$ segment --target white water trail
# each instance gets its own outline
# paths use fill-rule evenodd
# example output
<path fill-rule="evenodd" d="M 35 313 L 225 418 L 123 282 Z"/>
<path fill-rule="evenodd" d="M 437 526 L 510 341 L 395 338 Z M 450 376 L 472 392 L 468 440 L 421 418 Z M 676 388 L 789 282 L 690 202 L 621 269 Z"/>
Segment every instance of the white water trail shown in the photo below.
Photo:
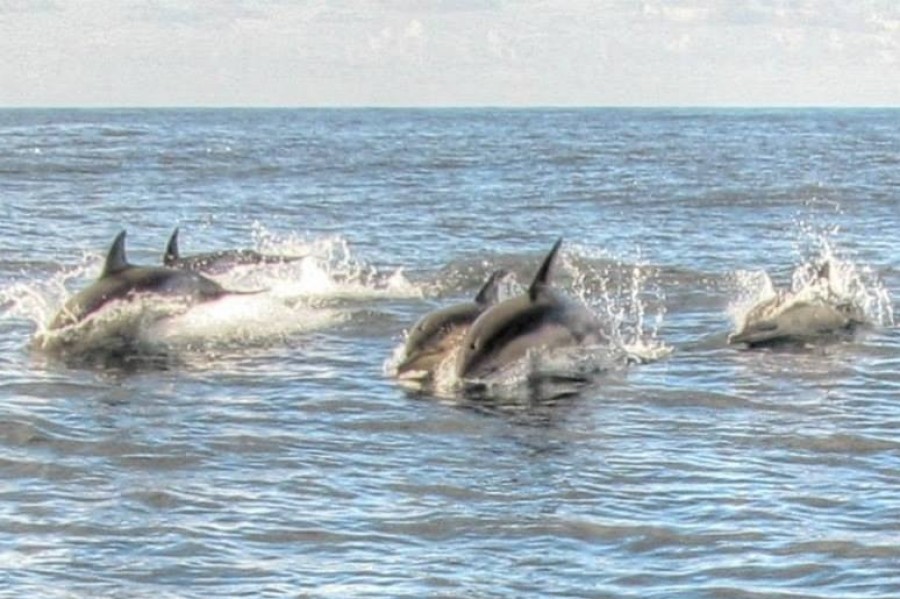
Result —
<path fill-rule="evenodd" d="M 103 259 L 99 254 L 86 254 L 79 264 L 65 268 L 48 277 L 33 277 L 0 289 L 0 317 L 28 321 L 35 329 L 31 345 L 39 350 L 68 352 L 131 349 L 169 352 L 238 344 L 258 345 L 278 342 L 292 336 L 326 328 L 347 319 L 358 303 L 372 298 L 421 297 L 422 289 L 407 280 L 400 269 L 384 272 L 355 257 L 345 239 L 335 237 L 300 243 L 294 237 L 283 240 L 267 236 L 268 253 L 306 256 L 295 262 L 240 266 L 215 277 L 226 289 L 254 293 L 229 295 L 214 301 L 190 305 L 179 300 L 150 294 L 139 294 L 124 301 L 114 301 L 76 326 L 54 331 L 48 330 L 50 322 L 75 291 L 91 284 L 98 273 Z"/>

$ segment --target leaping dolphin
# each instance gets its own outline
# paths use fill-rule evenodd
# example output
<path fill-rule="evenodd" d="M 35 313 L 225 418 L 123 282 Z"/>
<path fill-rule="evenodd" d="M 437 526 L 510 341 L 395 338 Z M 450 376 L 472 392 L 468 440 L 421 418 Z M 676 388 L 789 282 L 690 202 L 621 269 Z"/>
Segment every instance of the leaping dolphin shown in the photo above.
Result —
<path fill-rule="evenodd" d="M 526 293 L 499 303 L 482 313 L 472 325 L 463 339 L 456 367 L 457 378 L 485 378 L 520 359 L 533 349 L 545 349 L 602 343 L 604 339 L 597 317 L 586 308 L 550 286 L 549 279 L 551 268 L 562 242 L 562 237 L 554 245 L 542 263 Z"/>
<path fill-rule="evenodd" d="M 739 330 L 728 337 L 729 344 L 743 343 L 750 347 L 781 343 L 806 342 L 843 332 L 849 332 L 865 321 L 862 311 L 851 302 L 837 298 L 831 290 L 831 265 L 827 261 L 819 270 L 816 276 L 807 286 L 796 292 L 779 291 L 775 297 L 762 301 L 747 312 Z"/>
<path fill-rule="evenodd" d="M 111 301 L 126 299 L 137 293 L 149 292 L 170 297 L 183 297 L 196 303 L 216 299 L 230 293 L 217 283 L 197 273 L 164 267 L 146 267 L 133 265 L 128 262 L 125 251 L 126 232 L 122 231 L 115 239 L 109 251 L 100 277 L 92 284 L 69 299 L 50 324 L 49 329 L 57 329 L 79 323 Z"/>
<path fill-rule="evenodd" d="M 499 282 L 509 273 L 502 269 L 494 271 L 480 289 L 473 301 L 452 305 L 426 314 L 410 329 L 404 349 L 404 359 L 397 367 L 397 374 L 401 377 L 415 373 L 421 373 L 425 376 L 433 374 L 440 364 L 459 343 L 468 328 L 484 311 L 497 302 L 499 293 Z"/>
<path fill-rule="evenodd" d="M 188 256 L 181 256 L 178 242 L 179 228 L 175 228 L 168 242 L 163 258 L 163 266 L 210 274 L 220 273 L 241 265 L 277 264 L 300 260 L 304 256 L 279 256 L 262 254 L 253 250 L 246 249 L 234 250 L 224 250 Z"/>

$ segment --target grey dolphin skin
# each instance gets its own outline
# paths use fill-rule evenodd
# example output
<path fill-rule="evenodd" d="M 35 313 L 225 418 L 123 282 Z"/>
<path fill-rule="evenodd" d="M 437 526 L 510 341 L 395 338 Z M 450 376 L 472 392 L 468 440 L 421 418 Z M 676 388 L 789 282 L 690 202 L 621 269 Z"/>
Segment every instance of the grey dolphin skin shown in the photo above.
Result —
<path fill-rule="evenodd" d="M 561 237 L 547 255 L 526 293 L 499 303 L 482 313 L 472 325 L 463 339 L 456 367 L 456 373 L 459 378 L 483 378 L 524 357 L 529 350 L 536 348 L 546 349 L 604 342 L 599 321 L 588 309 L 551 287 L 549 281 L 550 270 L 562 242 Z"/>
<path fill-rule="evenodd" d="M 115 239 L 109 251 L 100 277 L 88 287 L 69 299 L 50 324 L 50 329 L 56 329 L 78 323 L 111 301 L 125 299 L 134 293 L 148 292 L 173 297 L 184 297 L 196 302 L 206 301 L 219 298 L 229 293 L 217 283 L 197 273 L 163 267 L 145 267 L 132 265 L 126 260 L 125 243 L 126 232 L 122 231 Z"/>
<path fill-rule="evenodd" d="M 467 329 L 487 308 L 497 302 L 499 292 L 498 284 L 508 273 L 500 268 L 492 273 L 477 294 L 473 301 L 453 305 L 428 313 L 415 324 L 410 331 L 404 349 L 404 358 L 397 368 L 398 375 L 415 372 L 433 373 L 450 352 L 456 347 Z"/>
<path fill-rule="evenodd" d="M 163 266 L 211 274 L 220 273 L 240 265 L 277 264 L 300 260 L 304 256 L 279 256 L 262 254 L 253 250 L 244 249 L 238 250 L 225 250 L 199 254 L 191 256 L 181 256 L 178 241 L 179 229 L 175 228 L 168 242 L 163 259 Z"/>
<path fill-rule="evenodd" d="M 750 347 L 755 347 L 785 343 L 802 343 L 844 332 L 851 332 L 856 326 L 864 323 L 864 316 L 854 305 L 845 301 L 841 302 L 830 293 L 831 266 L 826 262 L 819 270 L 816 277 L 809 285 L 814 286 L 822 286 L 824 290 L 823 297 L 810 300 L 799 298 L 800 293 L 781 292 L 773 298 L 761 302 L 749 310 L 739 331 L 730 335 L 727 341 L 731 344 L 745 344 Z"/>

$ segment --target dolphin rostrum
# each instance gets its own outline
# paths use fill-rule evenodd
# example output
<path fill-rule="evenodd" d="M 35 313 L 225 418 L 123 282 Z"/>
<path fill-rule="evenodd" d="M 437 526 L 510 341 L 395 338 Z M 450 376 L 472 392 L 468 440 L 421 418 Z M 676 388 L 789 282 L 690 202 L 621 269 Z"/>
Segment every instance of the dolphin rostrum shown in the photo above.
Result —
<path fill-rule="evenodd" d="M 131 265 L 127 260 L 125 250 L 126 231 L 122 231 L 116 237 L 109 251 L 100 277 L 92 284 L 69 299 L 50 324 L 49 329 L 57 329 L 78 323 L 97 311 L 111 301 L 126 299 L 138 293 L 153 293 L 170 297 L 181 297 L 196 302 L 201 302 L 216 299 L 230 293 L 215 282 L 197 273 L 163 267 L 147 267 Z"/>
<path fill-rule="evenodd" d="M 509 273 L 501 268 L 491 274 L 479 291 L 473 301 L 452 305 L 426 314 L 410 330 L 404 347 L 403 360 L 397 367 L 397 374 L 401 376 L 414 373 L 432 374 L 451 351 L 456 348 L 468 328 L 484 311 L 497 302 L 499 294 L 499 282 Z"/>
<path fill-rule="evenodd" d="M 237 266 L 267 264 L 278 264 L 300 260 L 304 256 L 279 256 L 262 254 L 253 250 L 246 249 L 234 250 L 224 250 L 188 256 L 181 256 L 178 242 L 179 228 L 175 228 L 168 242 L 163 258 L 163 266 L 210 274 L 221 273 Z"/>
<path fill-rule="evenodd" d="M 859 308 L 849 301 L 838 298 L 831 290 L 831 265 L 827 261 L 819 270 L 811 282 L 797 292 L 780 291 L 775 297 L 762 301 L 750 309 L 744 317 L 740 329 L 727 337 L 730 344 L 743 343 L 750 347 L 783 343 L 811 341 L 815 339 L 853 330 L 856 326 L 865 322 L 864 316 Z"/>
<path fill-rule="evenodd" d="M 601 343 L 604 339 L 598 319 L 584 306 L 572 300 L 550 286 L 549 279 L 551 267 L 562 242 L 562 237 L 554 245 L 542 263 L 526 293 L 503 301 L 483 312 L 471 326 L 462 342 L 456 365 L 457 378 L 484 378 L 523 358 L 531 349 L 548 349 Z"/>

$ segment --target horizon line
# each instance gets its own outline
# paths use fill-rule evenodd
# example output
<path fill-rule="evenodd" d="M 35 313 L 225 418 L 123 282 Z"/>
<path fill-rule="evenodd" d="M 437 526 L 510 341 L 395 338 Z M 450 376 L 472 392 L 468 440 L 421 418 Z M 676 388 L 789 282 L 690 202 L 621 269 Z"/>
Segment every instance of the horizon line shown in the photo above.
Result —
<path fill-rule="evenodd" d="M 885 110 L 900 109 L 900 105 L 878 104 L 667 104 L 448 104 L 244 104 L 199 104 L 71 104 L 0 105 L 0 110 L 400 110 L 589 110 L 593 109 L 624 110 L 843 110 Z"/>

